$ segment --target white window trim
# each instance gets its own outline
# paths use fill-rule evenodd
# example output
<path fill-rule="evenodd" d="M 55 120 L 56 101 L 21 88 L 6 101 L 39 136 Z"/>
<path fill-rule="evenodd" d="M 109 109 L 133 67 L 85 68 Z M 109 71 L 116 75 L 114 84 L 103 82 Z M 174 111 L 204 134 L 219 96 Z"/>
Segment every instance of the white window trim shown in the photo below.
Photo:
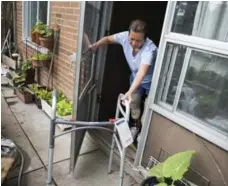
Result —
<path fill-rule="evenodd" d="M 201 123 L 196 120 L 192 119 L 177 111 L 172 112 L 165 108 L 155 103 L 155 98 L 158 87 L 159 80 L 162 66 L 167 41 L 176 44 L 180 44 L 191 48 L 204 50 L 215 53 L 222 54 L 228 56 L 228 43 L 220 41 L 213 40 L 197 37 L 174 33 L 171 32 L 171 28 L 174 16 L 175 11 L 175 7 L 177 2 L 168 2 L 161 38 L 159 46 L 160 46 L 154 69 L 154 73 L 152 81 L 153 82 L 150 91 L 148 99 L 148 105 L 150 105 L 146 107 L 145 117 L 142 122 L 143 126 L 141 134 L 141 138 L 136 154 L 134 165 L 135 167 L 142 166 L 142 160 L 144 152 L 148 134 L 151 122 L 153 111 L 155 111 L 187 129 L 195 133 L 201 137 L 209 141 L 227 151 L 228 151 L 228 136 L 224 135 L 219 132 L 208 127 Z M 183 72 L 183 66 L 182 69 Z"/>
<path fill-rule="evenodd" d="M 228 55 L 228 43 L 220 41 L 208 39 L 192 36 L 185 35 L 181 34 L 175 33 L 170 32 L 169 34 L 165 36 L 166 41 L 169 42 L 186 46 L 191 47 L 198 49 L 210 51 L 221 54 Z"/>
<path fill-rule="evenodd" d="M 27 29 L 25 29 L 25 27 L 28 23 L 25 21 L 24 21 L 28 15 L 28 11 L 24 11 L 27 10 L 28 10 L 28 3 L 25 1 L 23 1 L 22 4 L 22 39 L 23 43 L 28 45 L 30 47 L 43 53 L 48 53 L 49 50 L 48 49 L 38 45 L 37 44 L 32 42 L 27 36 L 28 36 Z M 47 14 L 47 25 L 50 25 L 50 1 L 48 1 Z M 37 8 L 39 8 L 38 6 Z M 38 16 L 38 12 L 37 15 Z M 38 17 L 36 18 L 38 19 Z M 39 7 L 39 4 L 38 5 Z"/>
<path fill-rule="evenodd" d="M 173 112 L 176 111 L 180 97 L 184 82 L 186 74 L 188 67 L 188 65 L 190 61 L 189 61 L 191 54 L 191 49 L 189 48 L 187 48 L 187 51 L 186 51 L 184 60 L 181 72 L 178 83 L 177 88 L 177 89 L 174 100 L 173 107 Z"/>

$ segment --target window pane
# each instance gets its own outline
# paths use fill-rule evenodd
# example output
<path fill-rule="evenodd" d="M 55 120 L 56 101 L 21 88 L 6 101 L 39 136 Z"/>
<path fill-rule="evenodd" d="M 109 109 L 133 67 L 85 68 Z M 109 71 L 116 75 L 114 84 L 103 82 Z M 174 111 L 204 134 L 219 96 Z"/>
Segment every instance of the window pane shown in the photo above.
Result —
<path fill-rule="evenodd" d="M 161 75 L 159 81 L 159 86 L 157 94 L 157 98 L 156 100 L 165 102 L 171 105 L 173 104 L 174 99 L 181 71 L 186 51 L 186 47 L 179 45 L 168 43 L 166 49 L 162 67 L 161 71 Z"/>
<path fill-rule="evenodd" d="M 48 6 L 48 2 L 46 1 L 39 1 L 39 20 L 45 24 L 47 24 L 47 16 L 48 8 L 47 10 Z"/>
<path fill-rule="evenodd" d="M 37 2 L 35 1 L 31 1 L 31 6 L 30 17 L 31 21 L 30 24 L 30 31 L 32 27 L 36 24 L 37 18 Z"/>
<path fill-rule="evenodd" d="M 228 58 L 218 56 L 196 51 L 192 51 L 192 53 L 186 75 L 180 98 L 179 100 L 178 109 L 187 113 L 206 123 L 212 127 L 224 133 L 228 134 Z"/>
<path fill-rule="evenodd" d="M 173 32 L 205 38 L 217 40 L 222 41 L 228 41 L 228 27 L 227 23 L 228 17 L 228 1 L 206 1 L 194 2 L 182 1 L 177 3 L 174 18 L 171 31 Z"/>

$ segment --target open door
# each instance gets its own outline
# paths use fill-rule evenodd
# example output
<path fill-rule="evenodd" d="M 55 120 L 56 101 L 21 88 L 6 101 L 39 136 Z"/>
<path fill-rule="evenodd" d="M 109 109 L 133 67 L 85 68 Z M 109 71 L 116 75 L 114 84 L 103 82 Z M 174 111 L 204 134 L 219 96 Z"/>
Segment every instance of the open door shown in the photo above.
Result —
<path fill-rule="evenodd" d="M 77 120 L 83 121 L 87 121 L 91 120 L 92 100 L 96 99 L 94 96 L 94 92 L 97 86 L 95 79 L 95 72 L 97 64 L 96 61 L 96 55 L 91 52 L 88 48 L 90 44 L 94 43 L 97 39 L 97 35 L 98 36 L 102 11 L 102 2 L 81 2 L 80 24 L 79 32 L 79 37 L 77 55 L 76 73 L 74 101 L 74 115 Z M 76 163 L 85 134 L 86 130 L 81 130 L 76 132 L 72 132 L 71 141 L 71 157 L 70 170 L 73 171 Z"/>

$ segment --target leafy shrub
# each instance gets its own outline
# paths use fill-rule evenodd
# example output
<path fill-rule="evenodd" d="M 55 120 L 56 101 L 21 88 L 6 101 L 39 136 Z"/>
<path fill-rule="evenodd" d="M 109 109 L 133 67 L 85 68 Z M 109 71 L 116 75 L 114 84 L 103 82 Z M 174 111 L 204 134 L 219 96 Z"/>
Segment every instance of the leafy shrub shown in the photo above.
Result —
<path fill-rule="evenodd" d="M 40 53 L 42 52 L 37 52 L 35 53 L 34 53 L 31 59 L 32 60 L 37 60 L 42 61 L 50 59 L 49 55 L 48 54 Z"/>

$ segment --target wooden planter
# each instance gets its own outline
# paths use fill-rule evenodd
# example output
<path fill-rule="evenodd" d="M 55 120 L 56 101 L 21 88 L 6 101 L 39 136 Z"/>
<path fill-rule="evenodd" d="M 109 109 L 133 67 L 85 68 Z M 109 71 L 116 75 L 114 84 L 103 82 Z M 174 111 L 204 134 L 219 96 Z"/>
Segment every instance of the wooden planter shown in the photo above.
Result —
<path fill-rule="evenodd" d="M 21 91 L 16 88 L 15 87 L 16 93 L 16 94 L 20 100 L 24 102 L 25 104 L 30 103 L 34 102 L 33 101 L 33 96 L 34 96 L 29 90 L 25 89 L 27 91 Z"/>
<path fill-rule="evenodd" d="M 40 68 L 38 67 L 48 66 L 48 63 L 51 61 L 49 60 L 32 60 L 32 64 L 34 68 Z"/>
<path fill-rule="evenodd" d="M 40 45 L 50 50 L 54 49 L 53 48 L 53 38 L 51 37 L 49 38 L 39 37 L 40 43 Z"/>

